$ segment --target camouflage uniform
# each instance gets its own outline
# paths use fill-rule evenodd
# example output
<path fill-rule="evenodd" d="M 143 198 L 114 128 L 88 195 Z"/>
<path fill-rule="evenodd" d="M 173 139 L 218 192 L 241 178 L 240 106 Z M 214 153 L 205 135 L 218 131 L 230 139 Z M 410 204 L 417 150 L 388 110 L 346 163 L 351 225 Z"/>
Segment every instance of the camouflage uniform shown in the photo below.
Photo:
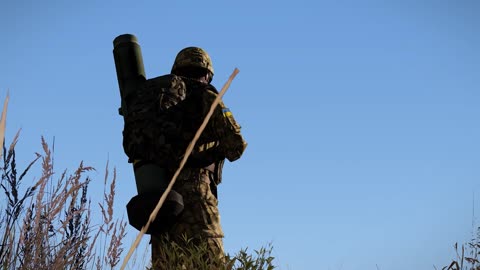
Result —
<path fill-rule="evenodd" d="M 169 238 L 180 244 L 183 234 L 199 243 L 202 242 L 207 244 L 209 250 L 214 256 L 223 257 L 224 253 L 222 239 L 224 235 L 220 223 L 216 190 L 217 185 L 221 183 L 221 173 L 225 157 L 231 162 L 240 158 L 247 144 L 240 133 L 240 128 L 229 109 L 221 102 L 214 112 L 209 122 L 198 141 L 185 167 L 181 172 L 173 188 L 183 196 L 184 209 L 173 226 L 168 232 Z M 218 93 L 216 89 L 210 84 L 183 77 L 187 90 L 186 97 L 182 102 L 181 107 L 182 115 L 178 117 L 182 127 L 183 140 L 190 141 L 202 123 Z M 182 55 L 182 51 L 192 52 L 192 48 L 186 48 L 179 53 L 171 73 L 179 66 L 183 64 L 190 66 L 198 65 L 207 69 L 213 73 L 210 59 L 204 51 L 198 48 L 193 48 L 193 53 L 201 50 L 197 56 L 186 53 Z M 153 253 L 158 253 L 158 249 L 165 248 L 165 245 L 160 244 L 153 247 Z M 195 62 L 195 58 L 201 61 Z"/>

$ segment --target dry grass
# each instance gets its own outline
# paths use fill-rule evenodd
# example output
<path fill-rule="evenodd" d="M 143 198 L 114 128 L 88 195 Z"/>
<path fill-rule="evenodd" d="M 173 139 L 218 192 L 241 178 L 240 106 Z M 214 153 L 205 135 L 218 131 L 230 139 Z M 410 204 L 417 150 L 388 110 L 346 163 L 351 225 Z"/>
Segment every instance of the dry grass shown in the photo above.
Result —
<path fill-rule="evenodd" d="M 452 260 L 450 265 L 443 267 L 442 270 L 480 270 L 480 226 L 476 233 L 468 243 L 459 247 L 457 242 L 455 243 L 454 248 L 456 252 L 456 259 Z"/>
<path fill-rule="evenodd" d="M 114 268 L 119 262 L 122 250 L 122 240 L 125 236 L 126 222 L 113 217 L 113 202 L 116 178 L 115 171 L 110 183 L 110 189 L 104 195 L 104 201 L 102 205 L 106 205 L 107 211 L 102 210 L 103 218 L 103 223 L 97 227 L 91 224 L 91 202 L 87 197 L 88 187 L 91 179 L 85 175 L 95 169 L 85 166 L 81 162 L 77 169 L 70 175 L 65 170 L 55 181 L 52 160 L 52 154 L 46 142 L 42 139 L 43 154 L 37 156 L 20 175 L 17 174 L 15 154 L 15 145 L 18 138 L 18 133 L 8 150 L 4 147 L 1 187 L 4 193 L 7 203 L 0 216 L 1 241 L 0 250 L 0 266 L 5 269 L 91 269 L 93 265 L 97 269 Z M 25 176 L 30 168 L 41 158 L 42 171 L 39 180 L 21 192 L 21 187 Z M 96 245 L 98 239 L 105 239 L 104 245 Z M 107 166 L 105 180 L 107 185 L 108 170 Z"/>
<path fill-rule="evenodd" d="M 6 126 L 6 118 L 8 105 L 9 99 L 9 95 L 8 92 L 4 102 L 4 105 L 1 116 L 0 117 L 0 145 L 3 145 L 4 143 L 5 134 Z"/>

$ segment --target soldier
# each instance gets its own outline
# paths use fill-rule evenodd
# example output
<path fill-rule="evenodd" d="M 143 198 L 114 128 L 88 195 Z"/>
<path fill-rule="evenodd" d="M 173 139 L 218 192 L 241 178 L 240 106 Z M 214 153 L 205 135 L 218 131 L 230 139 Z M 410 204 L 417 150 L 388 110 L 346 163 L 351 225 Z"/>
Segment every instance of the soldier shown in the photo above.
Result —
<path fill-rule="evenodd" d="M 215 111 L 195 147 L 184 168 L 181 172 L 173 188 L 183 196 L 184 209 L 173 226 L 168 231 L 167 236 L 176 243 L 182 243 L 182 236 L 191 237 L 196 244 L 206 243 L 209 251 L 213 256 L 222 258 L 224 254 L 222 239 L 224 235 L 220 223 L 220 216 L 218 211 L 217 190 L 217 185 L 220 184 L 224 160 L 234 161 L 240 158 L 247 144 L 240 133 L 240 128 L 229 109 L 221 102 Z M 179 51 L 172 68 L 171 73 L 181 77 L 186 85 L 186 99 L 182 102 L 183 114 L 178 119 L 182 129 L 183 139 L 190 141 L 203 121 L 218 93 L 214 86 L 210 84 L 214 74 L 212 63 L 210 57 L 203 49 L 196 47 L 189 47 Z M 162 244 L 155 245 L 155 235 L 153 239 L 152 257 L 156 258 L 156 253 L 161 253 Z M 158 243 L 162 242 L 157 239 Z"/>

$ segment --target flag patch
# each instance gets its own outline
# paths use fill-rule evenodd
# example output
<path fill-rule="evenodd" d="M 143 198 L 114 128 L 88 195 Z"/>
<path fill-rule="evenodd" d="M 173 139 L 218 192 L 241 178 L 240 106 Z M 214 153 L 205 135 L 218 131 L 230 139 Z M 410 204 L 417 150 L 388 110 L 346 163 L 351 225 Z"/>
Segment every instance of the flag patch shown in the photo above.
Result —
<path fill-rule="evenodd" d="M 227 117 L 232 115 L 231 111 L 227 108 L 223 108 L 222 111 L 225 117 L 226 116 Z"/>

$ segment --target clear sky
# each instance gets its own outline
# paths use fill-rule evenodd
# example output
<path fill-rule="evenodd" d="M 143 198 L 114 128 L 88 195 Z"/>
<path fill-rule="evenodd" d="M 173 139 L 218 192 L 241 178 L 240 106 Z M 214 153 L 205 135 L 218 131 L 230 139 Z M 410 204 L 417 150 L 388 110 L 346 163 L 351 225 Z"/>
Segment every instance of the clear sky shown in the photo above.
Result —
<path fill-rule="evenodd" d="M 25 164 L 41 151 L 40 135 L 52 142 L 55 136 L 55 165 L 58 173 L 67 168 L 72 171 L 81 160 L 97 169 L 90 191 L 93 201 L 103 193 L 103 173 L 107 160 L 118 172 L 117 215 L 126 215 L 125 205 L 136 192 L 132 169 L 122 149 L 123 119 L 117 114 L 120 101 L 112 50 L 114 37 L 126 33 L 136 34 L 141 44 L 147 77 L 152 78 L 169 72 L 177 51 L 188 46 L 201 46 L 210 53 L 216 72 L 213 82 L 219 89 L 236 66 L 241 70 L 224 99 L 239 122 L 249 146 L 240 161 L 226 164 L 219 196 L 226 252 L 234 252 L 245 246 L 255 249 L 272 241 L 280 269 L 356 269 L 430 269 L 447 265 L 454 256 L 453 243 L 467 241 L 471 235 L 474 191 L 480 202 L 480 118 L 480 1 L 214 1 L 12 1 L 0 0 L 0 100 L 10 91 L 7 127 L 7 143 L 21 127 L 17 158 Z M 136 237 L 136 229 L 128 230 L 129 237 Z"/>

